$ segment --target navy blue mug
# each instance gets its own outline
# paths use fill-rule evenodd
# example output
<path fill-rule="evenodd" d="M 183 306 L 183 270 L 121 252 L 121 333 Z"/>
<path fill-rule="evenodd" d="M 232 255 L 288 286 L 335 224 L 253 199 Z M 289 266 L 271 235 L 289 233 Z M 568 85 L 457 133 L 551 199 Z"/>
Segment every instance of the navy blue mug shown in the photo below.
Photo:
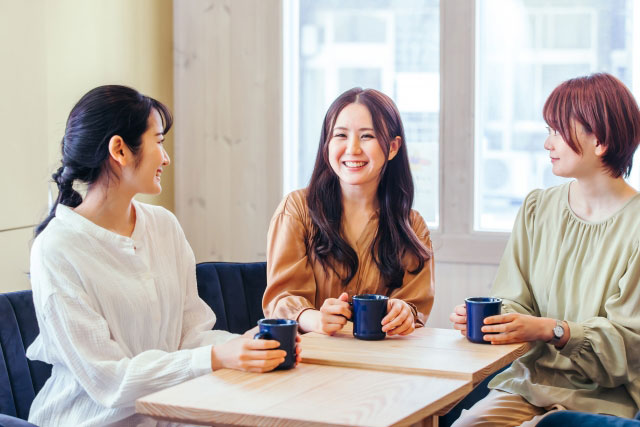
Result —
<path fill-rule="evenodd" d="M 258 321 L 259 332 L 254 335 L 254 339 L 277 340 L 280 344 L 279 349 L 286 351 L 285 360 L 276 369 L 282 370 L 291 368 L 295 366 L 296 358 L 295 350 L 298 325 L 297 321 L 286 319 L 262 319 Z"/>
<path fill-rule="evenodd" d="M 387 312 L 388 302 L 389 298 L 383 295 L 367 294 L 354 296 L 351 303 L 352 309 L 353 333 L 354 337 L 363 340 L 381 340 L 386 337 L 386 333 L 382 330 L 382 326 L 381 322 Z"/>
<path fill-rule="evenodd" d="M 491 316 L 498 315 L 501 313 L 501 309 L 502 299 L 490 297 L 474 297 L 470 298 L 466 298 L 465 302 L 467 318 L 467 337 L 470 342 L 488 344 L 492 343 L 483 339 L 484 334 L 481 329 L 484 325 L 484 319 Z"/>

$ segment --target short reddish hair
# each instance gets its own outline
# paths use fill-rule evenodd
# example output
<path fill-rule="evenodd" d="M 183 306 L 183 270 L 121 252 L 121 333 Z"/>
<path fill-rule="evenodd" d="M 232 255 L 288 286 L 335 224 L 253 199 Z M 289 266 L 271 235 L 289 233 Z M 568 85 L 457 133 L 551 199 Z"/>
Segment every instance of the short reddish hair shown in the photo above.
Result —
<path fill-rule="evenodd" d="M 640 141 L 640 110 L 631 92 L 618 78 L 606 73 L 599 73 L 567 80 L 554 89 L 543 106 L 543 117 L 549 126 L 560 133 L 569 146 L 578 154 L 583 154 L 580 146 L 575 139 L 570 120 L 578 121 L 587 132 L 594 134 L 597 139 L 607 150 L 601 159 L 613 177 L 628 176 L 632 167 L 633 155 Z"/>

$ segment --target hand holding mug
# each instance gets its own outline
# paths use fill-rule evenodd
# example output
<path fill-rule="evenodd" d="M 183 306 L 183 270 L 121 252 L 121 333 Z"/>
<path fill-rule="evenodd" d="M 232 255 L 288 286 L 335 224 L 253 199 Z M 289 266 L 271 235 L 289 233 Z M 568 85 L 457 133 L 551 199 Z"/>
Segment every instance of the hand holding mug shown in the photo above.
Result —
<path fill-rule="evenodd" d="M 295 345 L 295 355 L 296 353 L 295 361 L 295 365 L 301 362 L 301 346 L 300 348 L 301 339 L 300 335 L 296 332 Z M 259 326 L 255 326 L 244 333 L 242 336 L 243 337 L 251 339 L 254 339 L 255 335 L 259 333 Z"/>
<path fill-rule="evenodd" d="M 257 341 L 269 341 L 274 340 L 279 344 L 279 348 L 285 351 L 285 358 L 277 365 L 276 369 L 290 369 L 296 366 L 300 358 L 299 356 L 300 352 L 298 344 L 300 340 L 297 332 L 298 328 L 298 322 L 288 319 L 280 319 L 266 318 L 258 321 L 259 332 L 252 337 Z"/>
<path fill-rule="evenodd" d="M 482 332 L 487 333 L 484 337 L 485 340 L 495 344 L 505 344 L 538 341 L 536 340 L 549 341 L 553 336 L 552 330 L 555 325 L 556 320 L 517 313 L 510 313 L 487 317 L 484 321 L 485 326 L 482 327 Z"/>
<path fill-rule="evenodd" d="M 454 307 L 454 312 L 450 315 L 449 319 L 453 324 L 453 328 L 460 331 L 463 336 L 467 336 L 467 314 L 465 304 L 460 304 Z"/>
<path fill-rule="evenodd" d="M 395 335 L 407 335 L 411 333 L 415 330 L 415 325 L 413 312 L 409 304 L 402 300 L 393 298 L 395 299 L 389 299 L 387 306 L 387 314 L 382 320 L 382 331 L 386 332 L 388 336 Z"/>
<path fill-rule="evenodd" d="M 267 372 L 272 370 L 285 361 L 286 352 L 277 348 L 280 346 L 279 341 L 271 340 L 254 340 L 243 335 L 239 337 L 219 345 L 212 346 L 211 351 L 211 364 L 212 370 L 227 368 L 251 372 Z"/>
<path fill-rule="evenodd" d="M 348 300 L 348 294 L 344 292 L 337 298 L 329 298 L 325 300 L 319 311 L 320 312 L 319 325 L 320 332 L 331 335 L 340 330 L 346 325 L 347 320 L 351 318 L 351 309 Z"/>

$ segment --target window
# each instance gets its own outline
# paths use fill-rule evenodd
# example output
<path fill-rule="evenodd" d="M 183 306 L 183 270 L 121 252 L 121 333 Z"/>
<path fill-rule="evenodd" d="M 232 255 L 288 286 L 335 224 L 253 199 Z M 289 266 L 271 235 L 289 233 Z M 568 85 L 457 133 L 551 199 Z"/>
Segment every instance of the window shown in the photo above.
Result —
<path fill-rule="evenodd" d="M 559 83 L 570 78 L 601 71 L 605 71 L 615 75 L 634 91 L 640 70 L 632 66 L 640 59 L 638 49 L 632 50 L 637 32 L 633 27 L 635 2 L 631 0 L 602 1 L 568 0 L 484 0 L 476 3 L 477 21 L 476 88 L 476 126 L 475 150 L 476 154 L 474 212 L 474 229 L 510 231 L 517 212 L 526 194 L 534 188 L 546 188 L 566 181 L 552 174 L 548 154 L 543 147 L 546 131 L 541 112 L 546 98 Z M 637 167 L 632 179 L 637 187 L 638 181 Z"/>
<path fill-rule="evenodd" d="M 292 172 L 285 176 L 284 192 L 307 186 L 314 165 L 322 121 L 330 104 L 339 94 L 355 86 L 378 89 L 394 99 L 401 113 L 416 191 L 414 207 L 421 212 L 431 228 L 437 227 L 439 219 L 438 177 L 439 157 L 439 0 L 410 1 L 332 0 L 301 0 L 284 4 L 285 36 L 285 64 L 286 108 L 284 129 L 287 136 L 285 165 L 291 165 Z M 287 40 L 290 35 L 296 40 Z"/>
<path fill-rule="evenodd" d="M 551 174 L 548 155 L 543 148 L 546 132 L 541 109 L 550 91 L 565 79 L 604 70 L 618 76 L 640 99 L 640 3 L 632 0 L 409 0 L 283 0 L 284 12 L 285 192 L 307 185 L 315 158 L 322 119 L 332 99 L 353 85 L 380 89 L 396 101 L 404 121 L 416 192 L 415 208 L 421 212 L 430 226 L 439 262 L 498 263 L 516 214 L 528 191 L 559 184 L 563 180 Z M 635 166 L 629 181 L 640 189 L 640 167 Z M 640 165 L 640 153 L 636 155 L 635 165 Z"/>

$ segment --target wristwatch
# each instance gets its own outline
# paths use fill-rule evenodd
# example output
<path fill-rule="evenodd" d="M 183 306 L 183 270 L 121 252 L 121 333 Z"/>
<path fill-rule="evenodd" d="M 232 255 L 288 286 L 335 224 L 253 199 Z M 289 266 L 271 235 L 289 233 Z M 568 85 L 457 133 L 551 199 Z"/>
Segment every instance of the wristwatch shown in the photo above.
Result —
<path fill-rule="evenodd" d="M 553 338 L 548 342 L 551 344 L 555 345 L 560 342 L 560 340 L 564 337 L 565 331 L 563 324 L 563 321 L 559 320 L 556 320 L 556 324 L 553 329 Z"/>

